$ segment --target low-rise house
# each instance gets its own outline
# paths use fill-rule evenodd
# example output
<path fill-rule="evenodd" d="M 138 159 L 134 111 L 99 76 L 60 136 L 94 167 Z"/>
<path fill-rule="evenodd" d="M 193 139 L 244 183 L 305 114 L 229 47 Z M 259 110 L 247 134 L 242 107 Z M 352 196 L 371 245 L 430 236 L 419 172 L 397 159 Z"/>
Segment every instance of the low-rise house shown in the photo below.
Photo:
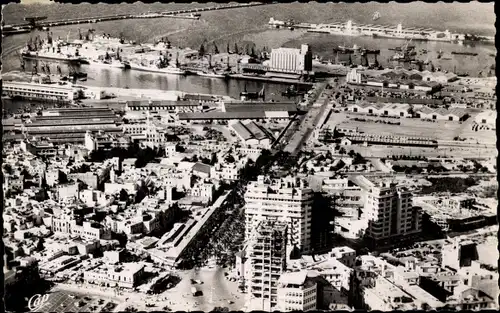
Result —
<path fill-rule="evenodd" d="M 280 310 L 285 311 L 304 311 L 315 310 L 317 307 L 317 283 L 309 277 L 307 271 L 295 272 L 283 273 L 280 277 L 278 282 L 277 297 L 278 302 L 276 307 Z"/>
<path fill-rule="evenodd" d="M 100 284 L 110 287 L 114 287 L 133 288 L 138 285 L 144 275 L 144 265 L 137 263 L 121 263 L 123 264 L 112 266 L 103 266 L 84 272 L 84 280 L 89 283 Z"/>

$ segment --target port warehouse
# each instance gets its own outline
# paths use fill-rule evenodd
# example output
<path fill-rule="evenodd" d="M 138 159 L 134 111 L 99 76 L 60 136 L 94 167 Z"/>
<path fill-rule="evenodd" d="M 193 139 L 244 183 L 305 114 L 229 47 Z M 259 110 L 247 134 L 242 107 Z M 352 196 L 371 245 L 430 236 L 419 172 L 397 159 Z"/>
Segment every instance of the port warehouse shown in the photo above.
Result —
<path fill-rule="evenodd" d="M 49 137 L 51 141 L 65 143 L 80 143 L 84 142 L 85 134 L 88 131 L 100 131 L 108 133 L 123 133 L 120 120 L 110 108 L 75 108 L 73 109 L 53 109 L 43 112 L 41 116 L 36 117 L 31 123 L 24 123 L 4 124 L 4 140 L 14 140 L 18 141 L 24 139 L 23 133 L 29 136 L 44 137 Z"/>
<path fill-rule="evenodd" d="M 237 120 L 243 120 L 247 119 L 254 120 L 268 120 L 266 119 L 286 121 L 297 114 L 300 114 L 304 112 L 299 111 L 295 103 L 249 102 L 224 102 L 222 106 L 222 112 L 206 112 L 184 113 L 179 114 L 179 121 L 204 122 Z"/>
<path fill-rule="evenodd" d="M 437 147 L 439 143 L 436 139 L 425 137 L 413 137 L 394 135 L 385 135 L 369 134 L 359 131 L 357 127 L 353 127 L 348 124 L 342 123 L 332 128 L 322 128 L 317 134 L 317 139 L 324 142 L 335 141 L 334 134 L 337 132 L 343 136 L 340 143 L 343 145 L 359 144 L 382 145 L 405 146 L 428 147 Z"/>
<path fill-rule="evenodd" d="M 355 133 L 357 134 L 346 134 L 343 143 L 355 144 L 364 143 L 374 145 L 389 145 L 404 146 L 427 147 L 437 147 L 439 143 L 435 140 L 430 138 L 416 138 L 397 136 L 390 136 L 371 134 Z"/>
<path fill-rule="evenodd" d="M 372 103 L 403 103 L 417 105 L 431 105 L 440 106 L 444 104 L 444 101 L 440 99 L 427 99 L 411 98 L 403 97 L 399 98 L 383 97 L 377 97 L 369 96 L 365 98 L 366 101 Z"/>
<path fill-rule="evenodd" d="M 168 111 L 172 113 L 185 110 L 193 110 L 191 111 L 200 110 L 203 108 L 203 103 L 199 101 L 195 100 L 185 100 L 175 101 L 164 100 L 160 101 L 128 101 L 125 105 L 125 111 Z"/>
<path fill-rule="evenodd" d="M 347 109 L 349 112 L 356 113 L 380 116 L 395 117 L 413 117 L 413 115 L 409 113 L 411 106 L 405 103 L 384 103 L 363 102 L 359 103 L 348 105 Z M 465 121 L 470 116 L 464 109 L 456 108 L 447 109 L 443 108 L 432 109 L 421 105 L 415 105 L 413 109 L 417 118 L 433 120 L 458 121 Z"/>
<path fill-rule="evenodd" d="M 230 124 L 230 126 L 235 132 L 242 141 L 247 145 L 258 145 L 269 146 L 275 139 L 269 131 L 255 123 L 254 121 L 249 121 L 245 122 L 239 121 Z"/>
<path fill-rule="evenodd" d="M 348 76 L 348 84 L 360 86 L 363 86 L 379 88 L 396 89 L 421 92 L 433 93 L 438 91 L 442 89 L 442 85 L 436 82 L 426 82 L 411 80 L 394 79 L 378 77 L 363 77 L 362 79 L 360 74 L 357 74 L 360 76 L 356 79 L 352 79 Z"/>
<path fill-rule="evenodd" d="M 54 84 L 39 84 L 24 82 L 12 82 L 3 82 L 2 91 L 2 96 L 19 97 L 30 99 L 41 99 L 58 101 L 65 102 L 69 102 L 77 99 L 79 94 L 78 90 L 70 86 Z"/>
<path fill-rule="evenodd" d="M 42 116 L 35 117 L 30 123 L 18 123 L 4 124 L 4 140 L 12 140 L 19 141 L 24 139 L 23 132 L 29 136 L 48 137 L 54 142 L 83 143 L 86 131 L 100 131 L 113 134 L 123 133 L 122 124 L 114 111 L 108 108 L 71 108 L 69 109 L 53 109 L 42 112 Z M 267 119 L 282 120 L 287 120 L 295 114 L 299 112 L 295 103 L 236 102 L 227 102 L 222 105 L 224 112 L 179 113 L 179 120 L 237 120 L 246 119 L 263 120 Z M 200 107 L 198 101 L 191 101 L 190 106 Z M 149 102 L 144 102 L 140 106 L 150 108 Z M 170 107 L 177 102 L 166 101 Z M 206 97 L 205 102 L 213 98 Z"/>

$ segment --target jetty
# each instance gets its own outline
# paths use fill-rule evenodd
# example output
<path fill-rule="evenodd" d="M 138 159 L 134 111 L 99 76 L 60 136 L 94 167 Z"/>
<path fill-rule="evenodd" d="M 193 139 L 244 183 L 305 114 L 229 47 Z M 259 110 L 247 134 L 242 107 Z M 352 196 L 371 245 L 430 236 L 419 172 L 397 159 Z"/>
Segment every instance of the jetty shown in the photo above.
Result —
<path fill-rule="evenodd" d="M 254 3 L 244 3 L 228 4 L 216 6 L 199 8 L 195 8 L 172 11 L 149 12 L 141 14 L 122 14 L 92 17 L 65 19 L 39 22 L 35 23 L 37 27 L 52 27 L 76 24 L 95 23 L 107 21 L 126 19 L 155 18 L 172 18 L 195 19 L 199 19 L 201 12 L 231 9 L 264 5 L 268 3 L 252 2 Z M 5 25 L 4 29 L 10 30 L 11 29 L 16 31 L 33 29 L 34 27 L 32 23 L 19 23 L 17 24 Z"/>

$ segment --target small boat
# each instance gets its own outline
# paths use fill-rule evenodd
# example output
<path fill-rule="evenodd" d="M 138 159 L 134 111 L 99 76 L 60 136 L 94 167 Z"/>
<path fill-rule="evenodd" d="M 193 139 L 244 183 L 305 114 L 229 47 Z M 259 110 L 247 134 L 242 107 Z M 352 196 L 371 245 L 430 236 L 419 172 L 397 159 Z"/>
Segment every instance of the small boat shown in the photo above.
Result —
<path fill-rule="evenodd" d="M 118 60 L 111 60 L 107 59 L 109 60 L 91 60 L 89 61 L 89 65 L 97 67 L 117 68 L 125 69 L 127 66 L 125 63 Z"/>
<path fill-rule="evenodd" d="M 354 47 L 347 47 L 343 45 L 342 46 L 338 46 L 337 50 L 341 52 L 348 53 L 356 52 L 360 50 L 360 46 L 359 48 L 355 43 L 353 46 Z"/>
<path fill-rule="evenodd" d="M 362 51 L 366 54 L 379 54 L 380 52 L 380 50 L 378 49 L 362 49 Z"/>
<path fill-rule="evenodd" d="M 150 72 L 167 74 L 184 75 L 186 74 L 186 71 L 181 69 L 177 67 L 171 66 L 164 67 L 141 65 L 143 64 L 135 64 L 133 63 L 129 65 L 131 69 L 145 71 Z"/>
<path fill-rule="evenodd" d="M 373 15 L 372 19 L 373 21 L 378 20 L 381 16 L 381 15 L 377 10 Z"/>
<path fill-rule="evenodd" d="M 204 77 L 215 78 L 228 78 L 228 75 L 224 73 L 216 73 L 214 70 L 213 72 L 207 71 L 198 71 L 197 70 L 196 75 Z"/>
<path fill-rule="evenodd" d="M 460 55 L 477 56 L 478 54 L 479 53 L 472 52 L 456 51 L 452 51 L 451 54 L 456 55 Z"/>

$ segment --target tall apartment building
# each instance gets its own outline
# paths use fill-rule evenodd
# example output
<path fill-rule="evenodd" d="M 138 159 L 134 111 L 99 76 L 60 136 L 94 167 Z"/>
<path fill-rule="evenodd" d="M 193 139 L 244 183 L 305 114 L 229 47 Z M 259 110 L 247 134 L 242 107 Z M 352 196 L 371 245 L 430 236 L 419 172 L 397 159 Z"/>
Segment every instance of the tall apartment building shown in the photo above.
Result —
<path fill-rule="evenodd" d="M 312 53 L 308 45 L 302 45 L 300 49 L 290 48 L 282 48 L 272 49 L 271 53 L 270 62 L 270 69 L 273 71 L 281 72 L 300 73 L 305 72 L 312 71 Z"/>
<path fill-rule="evenodd" d="M 361 187 L 364 201 L 363 214 L 363 218 L 368 220 L 368 227 L 365 232 L 365 235 L 376 243 L 411 235 L 418 234 L 421 230 L 422 215 L 421 208 L 413 206 L 411 193 L 407 188 L 399 186 L 387 180 L 371 181 L 362 176 L 356 177 L 356 183 Z"/>
<path fill-rule="evenodd" d="M 248 287 L 247 302 L 247 308 L 250 310 L 260 310 L 269 311 L 276 307 L 278 302 L 278 282 L 281 275 L 286 268 L 287 224 L 283 222 L 266 220 L 268 221 L 261 221 L 253 231 L 250 238 L 248 248 L 248 256 L 250 264 L 250 270 L 246 273 L 247 277 L 245 278 Z"/>
<path fill-rule="evenodd" d="M 288 229 L 288 245 L 292 248 L 298 249 L 300 252 L 305 253 L 311 251 L 311 224 L 313 195 L 313 191 L 307 186 L 307 182 L 302 179 L 288 177 L 279 179 L 271 179 L 262 175 L 258 177 L 256 182 L 250 182 L 245 195 L 245 218 L 246 222 L 245 229 L 245 238 L 249 238 L 252 231 L 260 221 L 268 219 L 275 220 L 279 220 L 287 223 Z"/>

